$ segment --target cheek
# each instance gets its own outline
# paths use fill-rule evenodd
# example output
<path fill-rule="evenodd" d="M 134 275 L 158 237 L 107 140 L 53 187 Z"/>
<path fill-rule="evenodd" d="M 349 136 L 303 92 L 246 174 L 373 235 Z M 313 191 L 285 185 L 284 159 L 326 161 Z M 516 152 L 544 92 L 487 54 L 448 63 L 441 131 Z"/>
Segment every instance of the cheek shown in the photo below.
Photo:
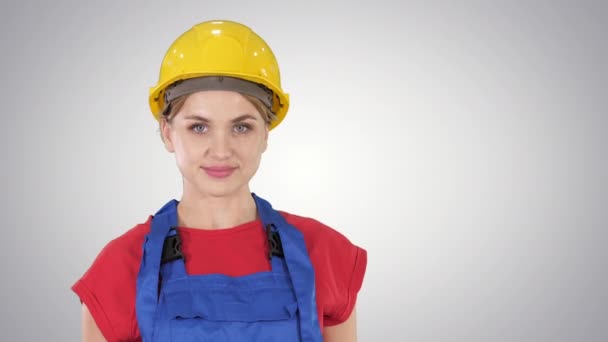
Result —
<path fill-rule="evenodd" d="M 174 141 L 175 155 L 178 165 L 182 166 L 186 166 L 193 163 L 197 161 L 197 149 L 196 151 L 197 144 L 187 137 L 181 135 L 176 137 Z"/>
<path fill-rule="evenodd" d="M 247 160 L 253 163 L 258 163 L 264 150 L 264 141 L 256 138 L 256 141 L 252 141 L 248 143 L 243 145 L 244 146 L 241 152 L 244 157 L 246 156 Z"/>

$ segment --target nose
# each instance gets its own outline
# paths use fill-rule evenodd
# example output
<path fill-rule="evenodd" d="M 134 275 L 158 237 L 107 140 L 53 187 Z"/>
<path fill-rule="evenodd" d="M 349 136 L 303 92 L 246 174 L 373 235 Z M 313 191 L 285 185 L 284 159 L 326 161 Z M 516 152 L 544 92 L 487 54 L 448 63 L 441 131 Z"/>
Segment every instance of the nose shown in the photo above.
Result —
<path fill-rule="evenodd" d="M 208 151 L 209 156 L 215 159 L 221 160 L 228 159 L 232 154 L 231 140 L 230 136 L 222 132 L 215 132 L 215 134 L 211 134 Z"/>

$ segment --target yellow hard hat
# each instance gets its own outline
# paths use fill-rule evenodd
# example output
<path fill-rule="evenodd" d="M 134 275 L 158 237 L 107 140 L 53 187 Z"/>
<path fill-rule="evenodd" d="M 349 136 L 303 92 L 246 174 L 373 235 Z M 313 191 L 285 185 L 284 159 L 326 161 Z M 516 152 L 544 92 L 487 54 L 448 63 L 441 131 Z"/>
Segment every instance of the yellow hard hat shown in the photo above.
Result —
<path fill-rule="evenodd" d="M 266 42 L 248 27 L 236 22 L 223 20 L 202 22 L 194 26 L 176 39 L 167 51 L 162 62 L 158 83 L 150 89 L 149 104 L 154 118 L 158 121 L 166 105 L 165 101 L 167 88 L 177 83 L 197 78 L 205 78 L 209 76 L 219 76 L 220 81 L 226 77 L 238 81 L 250 81 L 268 91 L 270 99 L 269 107 L 278 118 L 271 123 L 270 129 L 274 128 L 284 119 L 289 107 L 289 95 L 283 91 L 281 87 L 279 66 L 274 54 Z"/>

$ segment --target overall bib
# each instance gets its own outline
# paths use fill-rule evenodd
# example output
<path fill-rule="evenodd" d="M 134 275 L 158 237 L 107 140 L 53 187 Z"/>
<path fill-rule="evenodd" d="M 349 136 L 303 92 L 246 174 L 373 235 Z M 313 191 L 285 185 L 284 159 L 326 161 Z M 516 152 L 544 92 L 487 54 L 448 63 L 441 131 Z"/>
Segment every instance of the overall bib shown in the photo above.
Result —
<path fill-rule="evenodd" d="M 177 200 L 170 201 L 155 214 L 150 231 L 145 238 L 141 265 L 137 280 L 136 301 L 136 315 L 143 342 L 255 341 L 272 342 L 322 342 L 316 304 L 314 271 L 301 232 L 291 225 L 266 201 L 252 193 L 259 215 L 269 237 L 269 244 L 274 248 L 269 253 L 272 271 L 260 272 L 240 277 L 232 277 L 219 274 L 199 275 L 187 275 L 182 255 L 162 264 L 166 239 L 176 238 L 177 216 Z M 282 251 L 277 250 L 277 244 L 282 247 Z"/>

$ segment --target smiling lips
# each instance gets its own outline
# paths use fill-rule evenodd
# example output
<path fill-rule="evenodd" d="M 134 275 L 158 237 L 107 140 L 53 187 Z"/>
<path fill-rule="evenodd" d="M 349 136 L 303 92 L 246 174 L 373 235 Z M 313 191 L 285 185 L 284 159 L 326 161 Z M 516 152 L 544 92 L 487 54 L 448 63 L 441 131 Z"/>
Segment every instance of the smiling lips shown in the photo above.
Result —
<path fill-rule="evenodd" d="M 211 166 L 209 167 L 202 167 L 209 176 L 216 178 L 223 178 L 227 177 L 233 173 L 233 172 L 236 168 L 235 167 L 223 166 Z"/>

